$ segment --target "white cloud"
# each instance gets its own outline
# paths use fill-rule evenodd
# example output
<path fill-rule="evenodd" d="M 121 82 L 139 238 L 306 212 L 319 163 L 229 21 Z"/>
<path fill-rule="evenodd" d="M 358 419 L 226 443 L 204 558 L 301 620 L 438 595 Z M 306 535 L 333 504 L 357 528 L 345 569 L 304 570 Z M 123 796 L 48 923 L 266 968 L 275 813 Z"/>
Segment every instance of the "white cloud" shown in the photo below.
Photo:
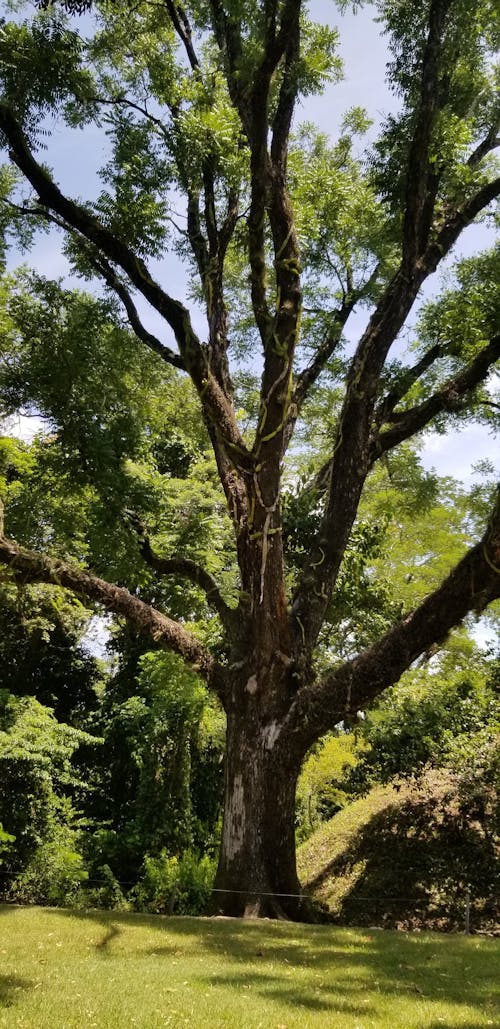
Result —
<path fill-rule="evenodd" d="M 465 482 L 469 481 L 473 475 L 472 466 L 480 460 L 490 459 L 496 467 L 500 466 L 498 444 L 483 426 L 475 424 L 466 426 L 459 430 L 451 431 L 444 435 L 432 434 L 428 436 L 421 451 L 421 455 L 424 467 L 430 470 L 434 469 L 441 475 L 448 475 Z"/>

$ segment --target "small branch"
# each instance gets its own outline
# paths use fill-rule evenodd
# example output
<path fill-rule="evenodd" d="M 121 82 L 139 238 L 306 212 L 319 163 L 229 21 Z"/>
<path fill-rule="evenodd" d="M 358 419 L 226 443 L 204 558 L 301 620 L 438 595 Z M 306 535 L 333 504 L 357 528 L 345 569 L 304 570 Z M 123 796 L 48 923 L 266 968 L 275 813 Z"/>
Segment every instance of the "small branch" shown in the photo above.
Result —
<path fill-rule="evenodd" d="M 101 106 L 121 106 L 126 107 L 139 113 L 148 121 L 158 129 L 160 133 L 164 138 L 168 138 L 169 131 L 161 119 L 155 116 L 148 111 L 146 107 L 141 105 L 125 96 L 109 97 L 94 95 L 83 95 L 79 97 L 80 102 L 85 102 L 97 104 Z"/>
<path fill-rule="evenodd" d="M 386 420 L 394 423 L 393 427 L 377 434 L 370 444 L 370 467 L 382 455 L 422 430 L 438 415 L 446 411 L 455 411 L 461 409 L 463 398 L 486 378 L 492 365 L 500 358 L 500 334 L 491 340 L 490 344 L 481 351 L 466 369 L 445 383 L 443 387 L 421 404 L 399 414 L 392 413 Z"/>
<path fill-rule="evenodd" d="M 12 540 L 0 538 L 0 561 L 11 568 L 17 580 L 24 582 L 45 582 L 67 589 L 81 597 L 98 603 L 108 610 L 127 619 L 137 630 L 149 638 L 157 647 L 175 652 L 199 672 L 216 692 L 222 694 L 222 671 L 210 654 L 191 633 L 179 623 L 162 614 L 130 593 L 127 589 L 109 583 L 75 566 L 25 549 Z"/>
<path fill-rule="evenodd" d="M 376 281 L 380 268 L 378 263 L 366 283 L 358 289 L 350 289 L 348 293 L 344 293 L 344 297 L 341 306 L 334 314 L 334 331 L 330 333 L 319 348 L 310 365 L 303 369 L 297 378 L 291 404 L 297 408 L 298 413 L 311 387 L 315 383 L 331 357 L 340 339 L 342 331 L 349 317 L 356 305 L 369 291 L 371 287 Z"/>
<path fill-rule="evenodd" d="M 222 596 L 215 580 L 203 567 L 193 560 L 180 556 L 175 555 L 169 558 L 165 558 L 157 554 L 153 549 L 145 526 L 139 517 L 133 512 L 127 511 L 126 515 L 127 519 L 132 525 L 138 536 L 141 554 L 146 563 L 161 576 L 174 575 L 179 575 L 198 586 L 205 592 L 208 603 L 218 614 L 224 626 L 229 630 L 235 627 L 236 610 L 229 607 Z"/>
<path fill-rule="evenodd" d="M 93 255 L 89 253 L 89 259 L 108 286 L 121 300 L 126 311 L 129 323 L 135 334 L 145 345 L 159 356 L 165 362 L 183 371 L 186 369 L 183 359 L 168 348 L 153 334 L 148 331 L 141 321 L 137 310 L 130 294 L 110 264 L 101 255 Z"/>
<path fill-rule="evenodd" d="M 165 6 L 170 16 L 173 25 L 178 35 L 184 46 L 190 66 L 193 71 L 198 70 L 200 66 L 192 41 L 192 36 L 191 27 L 186 13 L 181 4 L 173 2 L 173 0 L 164 0 Z"/>
<path fill-rule="evenodd" d="M 377 425 L 381 425 L 383 422 L 390 421 L 390 416 L 399 402 L 400 402 L 410 389 L 433 363 L 442 355 L 442 347 L 436 344 L 411 368 L 405 370 L 401 382 L 388 393 L 379 404 L 375 412 L 374 420 Z"/>

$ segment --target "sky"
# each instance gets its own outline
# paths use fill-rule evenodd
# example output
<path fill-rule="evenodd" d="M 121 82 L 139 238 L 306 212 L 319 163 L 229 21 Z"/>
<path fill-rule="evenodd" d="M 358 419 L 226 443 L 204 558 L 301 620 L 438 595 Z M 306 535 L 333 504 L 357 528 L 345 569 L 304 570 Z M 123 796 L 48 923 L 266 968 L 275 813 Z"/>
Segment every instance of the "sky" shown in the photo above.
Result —
<path fill-rule="evenodd" d="M 296 116 L 296 123 L 306 120 L 314 121 L 321 129 L 335 138 L 346 110 L 353 106 L 365 106 L 373 122 L 372 137 L 387 113 L 396 108 L 396 101 L 385 81 L 385 65 L 387 57 L 386 39 L 373 20 L 375 8 L 368 4 L 355 16 L 351 10 L 341 17 L 334 0 L 312 0 L 310 9 L 313 19 L 337 25 L 340 32 L 340 53 L 344 62 L 344 80 L 327 88 L 322 96 L 309 98 L 302 102 Z M 71 131 L 56 126 L 44 158 L 53 167 L 57 181 L 70 196 L 89 198 L 96 195 L 98 184 L 97 173 L 105 158 L 105 142 L 101 131 L 94 128 Z M 445 436 L 427 435 L 422 452 L 422 460 L 427 468 L 470 481 L 473 463 L 487 456 L 500 466 L 500 457 L 492 439 L 483 426 L 469 426 Z M 13 253 L 8 264 L 12 267 L 25 260 L 44 274 L 52 277 L 67 276 L 68 266 L 55 233 L 40 238 L 27 258 Z M 158 262 L 151 262 L 152 271 L 172 295 L 186 302 L 186 276 L 173 255 Z M 488 244 L 491 238 L 483 227 L 472 227 L 462 236 L 456 254 L 468 254 Z M 139 303 L 143 317 L 151 331 L 155 331 L 168 343 L 160 318 L 144 304 Z M 36 428 L 36 422 L 22 420 L 17 423 L 17 431 L 29 437 Z M 206 330 L 203 316 L 194 314 L 193 322 L 203 339 Z M 366 316 L 363 312 L 353 323 L 351 333 L 358 333 L 364 326 Z M 430 297 L 439 285 L 439 274 L 427 285 L 425 295 Z"/>

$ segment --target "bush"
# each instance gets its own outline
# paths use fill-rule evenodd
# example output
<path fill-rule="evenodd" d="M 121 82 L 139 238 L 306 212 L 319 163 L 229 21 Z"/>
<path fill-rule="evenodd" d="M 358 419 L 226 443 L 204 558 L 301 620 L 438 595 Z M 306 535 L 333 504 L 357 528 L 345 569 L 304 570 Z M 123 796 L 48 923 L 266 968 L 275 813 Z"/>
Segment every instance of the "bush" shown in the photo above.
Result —
<path fill-rule="evenodd" d="M 369 712 L 359 735 L 364 737 L 366 748 L 352 772 L 347 787 L 358 793 L 366 792 L 373 784 L 389 782 L 397 777 L 408 778 L 421 776 L 428 768 L 452 767 L 458 770 L 477 760 L 485 747 L 487 753 L 500 729 L 500 704 L 496 678 L 499 674 L 497 662 L 492 662 L 489 667 L 479 665 L 466 673 L 426 668 L 411 671 L 394 687 L 384 693 L 374 709 Z"/>
<path fill-rule="evenodd" d="M 86 907 L 110 909 L 120 911 L 125 911 L 130 910 L 131 905 L 126 898 L 118 881 L 108 864 L 103 864 L 97 868 L 96 873 L 97 878 L 92 881 L 93 885 L 89 884 L 90 888 L 85 891 L 84 899 L 84 903 Z"/>
<path fill-rule="evenodd" d="M 75 836 L 72 830 L 63 826 L 54 827 L 52 838 L 42 843 L 37 849 L 25 869 L 12 880 L 7 890 L 8 900 L 25 904 L 46 904 L 56 906 L 75 906 L 81 902 L 82 889 L 88 877 L 81 854 L 75 849 Z"/>
<path fill-rule="evenodd" d="M 145 856 L 142 876 L 138 885 L 133 891 L 136 908 L 140 911 L 168 914 L 182 914 L 199 915 L 206 907 L 209 900 L 215 875 L 215 860 L 206 855 L 200 858 L 188 850 L 180 857 L 170 855 L 164 850 L 156 857 Z"/>

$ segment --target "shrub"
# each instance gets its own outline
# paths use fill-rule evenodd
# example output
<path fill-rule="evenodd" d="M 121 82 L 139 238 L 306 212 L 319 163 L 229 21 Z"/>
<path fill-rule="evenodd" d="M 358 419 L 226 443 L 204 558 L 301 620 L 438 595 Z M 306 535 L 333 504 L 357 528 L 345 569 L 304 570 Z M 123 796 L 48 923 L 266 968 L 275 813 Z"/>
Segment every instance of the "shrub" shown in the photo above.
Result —
<path fill-rule="evenodd" d="M 8 900 L 25 904 L 47 904 L 55 906 L 74 906 L 81 902 L 82 888 L 88 877 L 81 854 L 75 848 L 75 833 L 66 826 L 54 826 L 52 837 L 40 845 L 23 871 L 13 878 L 8 888 Z"/>
<path fill-rule="evenodd" d="M 108 864 L 103 864 L 96 869 L 96 878 L 85 892 L 84 901 L 86 907 L 94 907 L 124 911 L 130 910 L 131 906 L 123 892 L 120 884 Z"/>
<path fill-rule="evenodd" d="M 200 858 L 188 850 L 181 857 L 171 856 L 164 850 L 156 857 L 145 856 L 141 881 L 133 891 L 136 908 L 141 911 L 169 914 L 199 914 L 206 908 L 212 889 L 215 873 L 215 860 L 206 855 Z"/>

